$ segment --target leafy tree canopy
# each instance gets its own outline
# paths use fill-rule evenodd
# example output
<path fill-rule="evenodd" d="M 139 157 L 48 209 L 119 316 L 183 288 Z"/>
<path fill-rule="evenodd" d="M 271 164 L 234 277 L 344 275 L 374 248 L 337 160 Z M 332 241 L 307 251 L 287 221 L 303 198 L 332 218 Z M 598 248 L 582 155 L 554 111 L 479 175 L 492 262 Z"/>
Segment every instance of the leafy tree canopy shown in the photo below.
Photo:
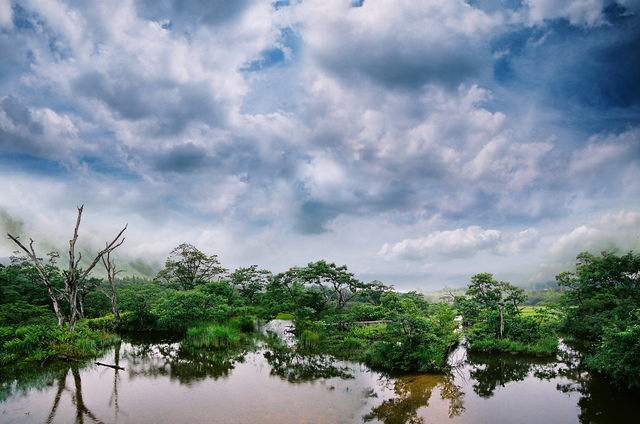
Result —
<path fill-rule="evenodd" d="M 193 289 L 197 286 L 204 285 L 212 280 L 225 274 L 227 270 L 221 267 L 216 255 L 207 256 L 191 244 L 184 243 L 173 249 L 165 263 L 165 268 L 159 272 L 156 277 L 156 281 L 167 287 L 185 291 Z"/>

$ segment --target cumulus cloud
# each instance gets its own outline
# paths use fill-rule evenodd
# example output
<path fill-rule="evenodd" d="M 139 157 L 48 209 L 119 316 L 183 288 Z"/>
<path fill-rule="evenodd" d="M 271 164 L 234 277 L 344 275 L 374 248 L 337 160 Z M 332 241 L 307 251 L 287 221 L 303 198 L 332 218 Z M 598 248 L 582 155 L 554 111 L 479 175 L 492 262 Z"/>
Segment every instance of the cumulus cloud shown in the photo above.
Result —
<path fill-rule="evenodd" d="M 181 242 L 202 243 L 202 249 L 247 265 L 260 259 L 283 268 L 326 257 L 369 273 L 421 281 L 436 275 L 444 280 L 458 278 L 439 262 L 455 263 L 457 277 L 489 264 L 516 268 L 515 261 L 539 260 L 555 241 L 557 257 L 590 240 L 604 240 L 619 227 L 583 221 L 583 215 L 611 213 L 620 222 L 640 209 L 638 180 L 640 84 L 635 72 L 639 64 L 637 0 L 618 1 L 620 8 L 605 0 L 515 1 L 410 0 L 269 2 L 253 0 L 196 2 L 128 0 L 95 3 L 58 0 L 0 0 L 0 187 L 0 209 L 24 222 L 24 231 L 65 240 L 77 205 L 86 204 L 87 246 L 104 242 L 103 226 L 117 229 L 129 221 L 126 256 L 133 258 L 132 267 L 145 275 Z"/>
<path fill-rule="evenodd" d="M 510 138 L 508 133 L 504 133 L 488 142 L 477 154 L 474 158 L 464 165 L 462 171 L 469 181 L 476 181 L 485 192 L 517 192 L 538 182 L 543 172 L 541 165 L 542 157 L 554 147 L 549 143 L 515 143 Z"/>
<path fill-rule="evenodd" d="M 505 238 L 503 242 L 495 248 L 495 252 L 501 254 L 521 254 L 532 250 L 539 244 L 541 237 L 539 232 L 535 228 L 530 228 Z"/>
<path fill-rule="evenodd" d="M 501 242 L 501 232 L 497 230 L 491 229 L 486 230 L 478 226 L 471 226 L 466 229 L 461 228 L 451 231 L 437 231 L 425 237 L 414 239 L 406 239 L 393 245 L 385 244 L 380 251 L 381 256 L 389 258 L 399 258 L 413 260 L 421 260 L 427 257 L 438 256 L 453 258 L 454 257 L 467 257 L 472 256 L 478 252 L 484 250 L 494 247 Z"/>
<path fill-rule="evenodd" d="M 13 96 L 5 96 L 0 99 L 0 144 L 7 150 L 65 162 L 72 161 L 75 156 L 87 150 L 87 146 L 79 139 L 77 127 L 68 115 L 60 115 L 48 108 L 35 108 L 26 106 Z"/>
<path fill-rule="evenodd" d="M 529 7 L 530 13 L 530 18 L 533 23 L 539 23 L 545 20 L 549 20 L 561 18 L 567 19 L 571 24 L 591 26 L 599 25 L 604 23 L 603 12 L 604 7 L 609 3 L 607 0 L 525 0 L 525 4 Z"/>
<path fill-rule="evenodd" d="M 640 212 L 622 210 L 617 212 L 610 212 L 601 217 L 589 221 L 557 239 L 550 248 L 550 253 L 560 258 L 568 259 L 573 258 L 579 253 L 586 251 L 596 254 L 601 251 L 614 251 L 623 253 L 627 250 L 640 248 Z"/>
<path fill-rule="evenodd" d="M 574 151 L 570 162 L 568 171 L 570 175 L 580 176 L 581 178 L 592 176 L 602 179 L 603 175 L 619 169 L 626 163 L 636 161 L 640 155 L 640 128 L 633 128 L 620 134 L 600 134 L 590 137 L 586 145 Z"/>
<path fill-rule="evenodd" d="M 12 13 L 11 0 L 0 0 L 0 28 L 5 27 L 12 27 Z"/>
<path fill-rule="evenodd" d="M 338 2 L 308 1 L 296 8 L 297 15 L 304 24 L 300 30 L 310 49 L 310 53 L 323 67 L 334 75 L 351 80 L 366 77 L 390 87 L 419 87 L 424 84 L 433 83 L 454 87 L 470 76 L 477 74 L 487 59 L 480 52 L 482 45 L 478 40 L 480 36 L 487 34 L 502 21 L 500 15 L 492 16 L 461 1 L 430 0 L 417 3 L 409 1 L 388 1 L 364 2 L 361 7 L 353 8 L 351 1 L 344 0 Z"/>

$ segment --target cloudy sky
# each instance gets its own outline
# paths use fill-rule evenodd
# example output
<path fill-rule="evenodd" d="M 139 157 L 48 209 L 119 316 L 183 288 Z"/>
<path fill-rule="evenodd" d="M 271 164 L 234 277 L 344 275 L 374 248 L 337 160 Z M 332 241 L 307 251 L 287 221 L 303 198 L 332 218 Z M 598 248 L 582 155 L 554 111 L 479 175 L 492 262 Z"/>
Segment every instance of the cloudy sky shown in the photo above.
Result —
<path fill-rule="evenodd" d="M 640 0 L 204 0 L 185 2 L 178 0 L 0 0 L 0 223 L 3 231 L 35 239 L 37 251 L 66 250 L 80 204 L 85 204 L 79 244 L 93 253 L 128 223 L 125 244 L 117 250 L 121 269 L 153 276 L 174 246 L 187 241 L 231 269 L 256 264 L 276 272 L 322 259 L 345 265 L 363 281 L 379 280 L 405 290 L 464 286 L 475 273 L 492 272 L 496 278 L 522 286 L 550 283 L 584 251 L 640 249 Z M 16 248 L 2 236 L 0 257 L 8 257 Z"/>

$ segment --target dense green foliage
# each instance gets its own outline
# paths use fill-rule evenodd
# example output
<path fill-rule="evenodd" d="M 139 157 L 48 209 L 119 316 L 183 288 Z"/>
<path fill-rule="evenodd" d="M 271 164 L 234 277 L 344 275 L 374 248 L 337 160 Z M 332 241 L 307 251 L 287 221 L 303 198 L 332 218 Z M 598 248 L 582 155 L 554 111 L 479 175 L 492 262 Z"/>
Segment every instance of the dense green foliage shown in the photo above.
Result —
<path fill-rule="evenodd" d="M 68 332 L 66 328 L 61 328 L 54 323 L 48 324 L 32 324 L 16 326 L 0 327 L 0 342 L 2 346 L 0 353 L 0 365 L 10 364 L 20 360 L 24 361 L 39 362 L 45 361 L 54 356 L 63 356 L 73 358 L 85 358 L 94 357 L 102 350 L 109 346 L 115 341 L 115 337 L 98 330 L 92 330 L 84 323 L 79 324 L 74 332 Z"/>
<path fill-rule="evenodd" d="M 467 342 L 472 350 L 487 351 L 504 351 L 514 353 L 521 353 L 542 356 L 549 356 L 556 352 L 558 345 L 558 341 L 553 328 L 554 320 L 550 319 L 551 315 L 548 310 L 540 309 L 531 315 L 525 315 L 521 313 L 521 304 L 528 298 L 523 290 L 505 282 L 493 281 L 492 274 L 484 273 L 475 275 L 472 279 L 465 296 L 455 296 L 455 303 L 458 310 L 463 316 L 464 322 L 471 327 L 467 334 Z"/>
<path fill-rule="evenodd" d="M 299 334 L 301 347 L 309 351 L 327 351 L 338 357 L 362 360 L 372 366 L 388 369 L 410 371 L 437 371 L 446 368 L 447 355 L 459 339 L 454 320 L 455 314 L 452 308 L 445 304 L 429 304 L 415 292 L 404 294 L 389 291 L 378 305 L 356 303 L 348 310 L 338 315 L 327 315 L 324 322 L 297 318 L 296 327 Z"/>
<path fill-rule="evenodd" d="M 2 352 L 4 362 L 41 359 L 55 353 L 84 358 L 100 346 L 98 342 L 92 351 L 86 340 L 107 340 L 109 331 L 175 331 L 184 333 L 184 348 L 205 347 L 215 349 L 237 348 L 244 339 L 244 333 L 253 329 L 255 320 L 268 320 L 283 314 L 290 314 L 294 321 L 300 349 L 310 352 L 330 352 L 341 357 L 362 360 L 372 365 L 389 369 L 429 371 L 444 369 L 449 349 L 458 341 L 453 310 L 446 304 L 430 304 L 418 293 L 400 294 L 378 281 L 369 284 L 360 282 L 346 267 L 320 261 L 275 275 L 254 265 L 225 275 L 215 256 L 206 256 L 191 245 L 184 244 L 175 249 L 167 260 L 166 266 L 154 281 L 129 278 L 113 280 L 121 322 L 117 326 L 108 297 L 94 289 L 82 294 L 81 302 L 86 318 L 75 335 L 60 340 L 63 331 L 55 328 L 55 316 L 27 261 L 0 269 L 0 278 L 6 281 L 0 302 L 0 317 L 3 323 Z M 107 287 L 107 283 L 95 280 L 92 287 Z M 361 321 L 382 321 L 372 326 L 364 326 Z M 58 272 L 53 264 L 49 269 L 53 277 Z"/>
<path fill-rule="evenodd" d="M 605 252 L 598 256 L 584 252 L 578 255 L 575 272 L 564 272 L 557 276 L 558 284 L 566 289 L 561 300 L 566 316 L 561 330 L 591 342 L 594 353 L 587 358 L 587 365 L 606 374 L 622 385 L 639 388 L 640 386 L 640 256 L 631 252 L 620 256 Z"/>
<path fill-rule="evenodd" d="M 171 252 L 165 263 L 165 268 L 159 272 L 156 278 L 157 282 L 171 288 L 182 290 L 190 290 L 200 285 L 206 284 L 218 276 L 223 275 L 226 270 L 220 266 L 216 255 L 211 256 L 207 256 L 191 244 L 183 243 Z"/>
<path fill-rule="evenodd" d="M 108 287 L 106 282 L 94 278 L 79 291 L 80 304 L 85 318 L 74 335 L 57 326 L 50 298 L 42 286 L 36 269 L 24 258 L 14 258 L 12 265 L 0 267 L 0 360 L 4 365 L 22 360 L 41 361 L 55 356 L 90 357 L 113 340 L 110 331 L 175 331 L 185 333 L 184 344 L 187 348 L 237 349 L 258 320 L 268 320 L 286 314 L 293 318 L 300 352 L 312 355 L 330 353 L 338 357 L 361 360 L 373 366 L 387 369 L 413 371 L 436 371 L 445 368 L 448 354 L 459 338 L 454 317 L 460 313 L 467 327 L 466 338 L 471 349 L 482 351 L 503 351 L 543 356 L 555 353 L 558 345 L 556 330 L 590 341 L 594 352 L 587 359 L 587 365 L 630 387 L 640 387 L 640 285 L 640 257 L 631 253 L 621 256 L 605 253 L 598 257 L 585 253 L 579 254 L 575 272 L 564 272 L 557 277 L 560 288 L 525 292 L 508 283 L 495 281 L 490 274 L 476 274 L 465 293 L 449 289 L 426 296 L 417 292 L 399 293 L 380 282 L 361 283 L 345 267 L 320 261 L 275 275 L 254 265 L 226 274 L 215 256 L 207 256 L 191 245 L 183 244 L 172 251 L 165 268 L 154 281 L 131 277 L 113 280 L 122 322 L 116 325 L 109 297 L 95 289 Z M 56 255 L 52 253 L 45 269 L 50 283 L 62 290 L 64 274 L 55 264 Z M 557 320 L 561 310 L 563 319 Z"/>

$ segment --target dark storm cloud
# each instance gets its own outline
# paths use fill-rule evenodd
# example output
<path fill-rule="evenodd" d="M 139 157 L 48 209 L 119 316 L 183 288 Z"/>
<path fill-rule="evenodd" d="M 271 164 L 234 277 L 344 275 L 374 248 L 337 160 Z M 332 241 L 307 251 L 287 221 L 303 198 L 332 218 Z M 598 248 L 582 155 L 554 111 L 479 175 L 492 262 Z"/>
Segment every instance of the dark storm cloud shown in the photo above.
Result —
<path fill-rule="evenodd" d="M 331 12 L 319 16 L 318 23 L 307 22 L 308 27 L 302 30 L 303 36 L 309 40 L 310 51 L 318 62 L 334 76 L 354 82 L 363 77 L 387 88 L 400 88 L 415 89 L 427 84 L 439 84 L 451 89 L 466 81 L 483 73 L 486 66 L 490 66 L 490 57 L 487 53 L 486 38 L 500 22 L 502 16 L 488 14 L 461 1 L 444 2 L 437 0 L 418 4 L 411 2 L 364 2 L 361 7 L 346 9 L 334 5 L 325 8 Z M 310 7 L 315 12 L 315 3 Z"/>
<path fill-rule="evenodd" d="M 79 95 L 102 101 L 117 112 L 122 118 L 135 120 L 143 118 L 150 114 L 152 106 L 148 100 L 148 92 L 143 81 L 139 81 L 131 80 L 128 75 L 109 81 L 105 75 L 95 71 L 92 71 L 80 76 L 72 82 L 72 86 Z"/>
<path fill-rule="evenodd" d="M 302 234 L 310 235 L 323 233 L 327 231 L 326 224 L 339 215 L 339 211 L 334 210 L 330 205 L 326 205 L 317 201 L 307 201 L 302 204 L 299 213 L 297 225 L 297 230 Z"/>

